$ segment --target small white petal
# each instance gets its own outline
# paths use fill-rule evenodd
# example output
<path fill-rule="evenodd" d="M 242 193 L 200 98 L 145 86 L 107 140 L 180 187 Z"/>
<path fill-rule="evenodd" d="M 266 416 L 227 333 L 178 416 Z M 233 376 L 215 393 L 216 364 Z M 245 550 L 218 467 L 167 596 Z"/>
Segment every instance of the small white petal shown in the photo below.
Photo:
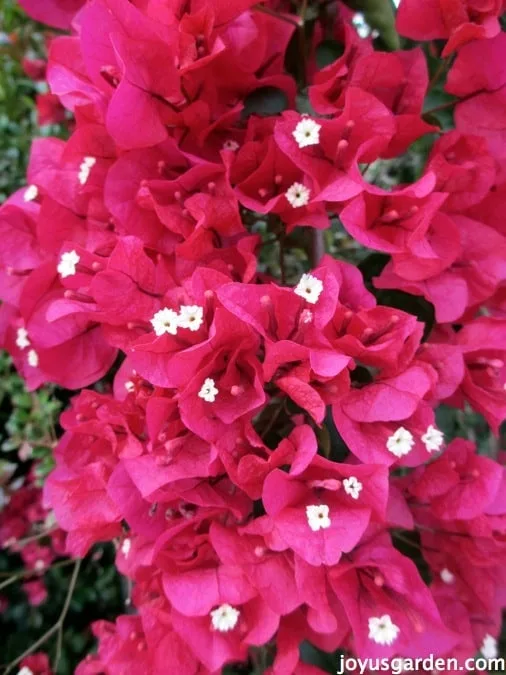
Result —
<path fill-rule="evenodd" d="M 319 297 L 323 290 L 323 284 L 321 280 L 308 273 L 303 274 L 297 286 L 295 287 L 294 292 L 301 297 L 303 297 L 308 303 L 314 304 L 318 301 Z"/>
<path fill-rule="evenodd" d="M 225 603 L 210 613 L 212 626 L 216 630 L 222 632 L 227 632 L 234 629 L 238 622 L 240 614 L 240 611 L 230 605 Z"/>
<path fill-rule="evenodd" d="M 202 306 L 181 306 L 179 314 L 179 326 L 193 331 L 197 331 L 203 323 L 203 319 L 204 311 Z"/>
<path fill-rule="evenodd" d="M 36 199 L 38 195 L 38 187 L 32 184 L 28 186 L 24 192 L 23 197 L 24 202 L 28 202 L 32 201 Z"/>
<path fill-rule="evenodd" d="M 215 385 L 215 381 L 211 378 L 206 378 L 198 394 L 198 396 L 204 400 L 204 401 L 212 403 L 216 400 L 216 397 L 219 392 Z"/>
<path fill-rule="evenodd" d="M 27 361 L 29 366 L 35 368 L 38 366 L 39 362 L 39 358 L 37 352 L 33 349 L 31 349 L 28 353 L 27 357 Z"/>
<path fill-rule="evenodd" d="M 129 556 L 128 555 L 131 549 L 131 540 L 127 537 L 122 543 L 121 547 L 121 551 L 125 558 Z"/>
<path fill-rule="evenodd" d="M 387 449 L 398 458 L 405 456 L 410 452 L 415 442 L 412 434 L 403 427 L 399 427 L 394 434 L 389 437 L 386 444 Z"/>
<path fill-rule="evenodd" d="M 75 250 L 74 250 L 63 253 L 61 256 L 60 261 L 57 267 L 57 270 L 61 277 L 64 278 L 75 275 L 76 273 L 76 267 L 80 260 L 80 257 Z"/>
<path fill-rule="evenodd" d="M 297 208 L 305 206 L 309 203 L 311 193 L 309 189 L 301 183 L 295 182 L 288 189 L 285 194 L 286 198 L 290 204 L 293 208 Z"/>
<path fill-rule="evenodd" d="M 436 428 L 432 425 L 430 425 L 425 433 L 421 438 L 428 452 L 436 451 L 440 449 L 444 442 L 444 434 L 440 430 Z"/>
<path fill-rule="evenodd" d="M 354 499 L 358 499 L 361 492 L 363 488 L 362 484 L 356 477 L 352 476 L 347 479 L 343 480 L 343 486 L 346 493 Z"/>
<path fill-rule="evenodd" d="M 483 656 L 488 659 L 497 658 L 498 654 L 497 640 L 488 633 L 484 638 L 482 645 L 480 650 Z"/>
<path fill-rule="evenodd" d="M 92 157 L 85 157 L 82 162 L 79 168 L 78 178 L 80 185 L 85 185 L 89 178 L 91 171 L 92 167 L 96 164 L 96 158 Z"/>
<path fill-rule="evenodd" d="M 30 342 L 27 330 L 22 327 L 18 328 L 16 338 L 16 345 L 22 350 L 29 346 L 30 346 L 31 342 Z"/>
<path fill-rule="evenodd" d="M 380 617 L 371 617 L 368 622 L 369 630 L 369 639 L 380 645 L 391 645 L 397 638 L 400 631 L 399 627 L 394 624 L 389 615 L 384 615 Z"/>
<path fill-rule="evenodd" d="M 169 308 L 164 308 L 155 313 L 155 314 L 150 321 L 154 331 L 157 336 L 160 336 L 166 333 L 172 335 L 176 335 L 179 324 L 179 316 L 175 311 Z"/>
<path fill-rule="evenodd" d="M 303 117 L 298 123 L 292 134 L 300 149 L 301 148 L 319 144 L 320 140 L 319 135 L 322 126 L 309 117 Z"/>
<path fill-rule="evenodd" d="M 446 584 L 450 584 L 454 583 L 455 579 L 455 575 L 449 570 L 445 567 L 440 573 L 440 577 L 442 581 Z"/>
<path fill-rule="evenodd" d="M 330 527 L 331 523 L 329 515 L 329 507 L 325 504 L 321 504 L 319 505 L 308 505 L 306 508 L 306 515 L 310 529 L 315 532 L 321 529 L 326 529 Z"/>

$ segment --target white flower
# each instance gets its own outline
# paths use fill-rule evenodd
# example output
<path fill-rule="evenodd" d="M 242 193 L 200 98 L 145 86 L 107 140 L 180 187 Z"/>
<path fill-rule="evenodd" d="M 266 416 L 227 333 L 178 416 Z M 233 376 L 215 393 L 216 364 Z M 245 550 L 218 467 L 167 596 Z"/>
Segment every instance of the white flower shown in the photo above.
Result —
<path fill-rule="evenodd" d="M 310 274 L 305 273 L 302 276 L 297 286 L 295 287 L 294 292 L 301 297 L 303 297 L 308 303 L 314 304 L 318 301 L 319 297 L 323 290 L 323 284 L 321 280 Z"/>
<path fill-rule="evenodd" d="M 237 151 L 239 148 L 239 143 L 236 141 L 232 139 L 227 139 L 223 144 L 222 149 L 224 150 L 233 151 Z"/>
<path fill-rule="evenodd" d="M 206 378 L 198 394 L 199 397 L 205 401 L 210 403 L 214 402 L 219 391 L 215 385 L 215 381 L 211 378 Z"/>
<path fill-rule="evenodd" d="M 292 134 L 300 148 L 319 144 L 320 140 L 319 133 L 321 129 L 321 125 L 316 122 L 312 119 L 308 117 L 303 117 L 298 123 Z"/>
<path fill-rule="evenodd" d="M 315 532 L 321 529 L 326 529 L 330 527 L 331 523 L 329 516 L 329 505 L 321 504 L 319 505 L 308 505 L 306 508 L 306 515 L 310 529 Z"/>
<path fill-rule="evenodd" d="M 197 331 L 203 323 L 203 316 L 204 312 L 203 307 L 194 305 L 196 306 L 181 306 L 179 314 L 179 327 L 186 328 L 192 331 Z"/>
<path fill-rule="evenodd" d="M 34 675 L 32 670 L 29 667 L 25 666 L 19 670 L 17 675 Z"/>
<path fill-rule="evenodd" d="M 37 352 L 33 349 L 31 349 L 28 353 L 27 357 L 27 361 L 29 366 L 35 368 L 38 366 L 39 362 L 39 358 Z"/>
<path fill-rule="evenodd" d="M 425 447 L 428 452 L 436 451 L 440 449 L 444 442 L 444 434 L 438 429 L 432 425 L 430 425 L 425 433 L 421 438 L 422 442 L 424 443 Z"/>
<path fill-rule="evenodd" d="M 445 584 L 450 584 L 454 583 L 455 580 L 455 576 L 451 571 L 446 568 L 444 568 L 440 573 L 440 577 Z"/>
<path fill-rule="evenodd" d="M 494 637 L 489 634 L 487 634 L 484 638 L 482 646 L 480 650 L 483 656 L 488 659 L 497 658 L 498 654 L 497 641 Z"/>
<path fill-rule="evenodd" d="M 96 164 L 96 158 L 88 156 L 84 158 L 79 168 L 78 178 L 80 185 L 85 185 L 89 178 L 91 172 L 91 168 Z"/>
<path fill-rule="evenodd" d="M 23 200 L 24 202 L 28 202 L 32 201 L 36 199 L 38 195 L 38 187 L 32 184 L 28 186 L 24 192 L 23 196 Z"/>
<path fill-rule="evenodd" d="M 391 645 L 396 639 L 400 631 L 399 627 L 394 624 L 389 615 L 384 615 L 381 617 L 373 617 L 369 618 L 368 627 L 369 625 L 369 639 L 380 645 Z"/>
<path fill-rule="evenodd" d="M 220 606 L 216 609 L 210 612 L 212 627 L 216 630 L 222 632 L 227 632 L 235 628 L 238 622 L 240 614 L 240 611 L 230 605 L 225 603 Z"/>
<path fill-rule="evenodd" d="M 288 189 L 285 194 L 286 198 L 293 208 L 303 207 L 309 203 L 311 193 L 309 189 L 301 183 L 295 182 Z"/>
<path fill-rule="evenodd" d="M 415 442 L 413 436 L 409 431 L 402 427 L 399 427 L 394 434 L 389 437 L 386 444 L 387 449 L 398 458 L 405 456 L 410 452 Z"/>
<path fill-rule="evenodd" d="M 343 486 L 346 493 L 351 496 L 355 500 L 359 498 L 359 495 L 363 488 L 362 484 L 355 476 L 351 476 L 343 481 Z"/>
<path fill-rule="evenodd" d="M 63 253 L 61 256 L 60 261 L 57 267 L 57 270 L 61 277 L 64 278 L 75 275 L 76 273 L 76 267 L 80 260 L 80 257 L 75 250 L 74 250 Z"/>
<path fill-rule="evenodd" d="M 17 329 L 16 345 L 22 350 L 31 345 L 29 338 L 27 330 L 22 327 Z"/>
<path fill-rule="evenodd" d="M 157 336 L 160 336 L 166 333 L 173 335 L 176 335 L 179 324 L 179 315 L 173 310 L 168 308 L 164 308 L 155 313 L 153 317 L 150 321 L 154 331 Z"/>
<path fill-rule="evenodd" d="M 125 558 L 127 557 L 131 549 L 131 540 L 127 537 L 122 543 L 121 547 L 121 551 Z"/>

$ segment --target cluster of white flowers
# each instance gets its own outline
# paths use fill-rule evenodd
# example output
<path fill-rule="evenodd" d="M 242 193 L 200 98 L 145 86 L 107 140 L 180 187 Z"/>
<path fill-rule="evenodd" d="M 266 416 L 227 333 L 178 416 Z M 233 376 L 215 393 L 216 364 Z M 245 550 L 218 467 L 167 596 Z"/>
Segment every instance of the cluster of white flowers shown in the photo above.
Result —
<path fill-rule="evenodd" d="M 399 427 L 387 440 L 386 445 L 387 449 L 398 458 L 405 456 L 410 452 L 415 444 L 415 439 L 412 433 L 403 427 Z M 432 452 L 440 449 L 444 442 L 444 434 L 432 425 L 431 424 L 421 439 L 427 451 Z"/>
<path fill-rule="evenodd" d="M 190 306 L 185 305 L 180 307 L 179 313 L 169 308 L 164 308 L 155 313 L 152 319 L 150 320 L 154 331 L 158 337 L 166 333 L 176 336 L 178 328 L 184 328 L 193 331 L 197 331 L 203 323 L 204 317 L 204 308 L 196 305 Z"/>

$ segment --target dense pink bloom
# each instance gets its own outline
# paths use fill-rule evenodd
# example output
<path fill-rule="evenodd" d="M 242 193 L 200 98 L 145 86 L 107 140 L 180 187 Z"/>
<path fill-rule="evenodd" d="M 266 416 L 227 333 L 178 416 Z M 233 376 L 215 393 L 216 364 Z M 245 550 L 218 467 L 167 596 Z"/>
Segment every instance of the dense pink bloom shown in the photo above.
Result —
<path fill-rule="evenodd" d="M 493 653 L 506 601 L 504 459 L 481 456 L 469 440 L 445 438 L 445 411 L 472 406 L 496 434 L 506 416 L 506 146 L 504 36 L 499 31 L 503 0 L 402 0 L 397 16 L 398 32 L 417 41 L 445 40 L 442 58 L 457 52 L 446 73 L 437 41 L 431 45 L 430 77 L 425 49 L 377 51 L 373 37 L 360 37 L 346 4 L 303 3 L 296 14 L 287 3 L 126 0 L 50 1 L 20 3 L 37 18 L 70 32 L 51 41 L 46 74 L 50 89 L 37 100 L 41 122 L 65 121 L 69 139 L 41 137 L 32 144 L 26 184 L 0 207 L 0 341 L 31 391 L 49 382 L 78 391 L 60 421 L 64 432 L 54 450 L 55 467 L 41 489 L 7 481 L 6 505 L 0 518 L 0 541 L 21 556 L 30 576 L 24 588 L 34 606 L 45 599 L 41 573 L 61 554 L 84 557 L 97 542 L 114 542 L 116 568 L 129 580 L 131 613 L 93 624 L 98 650 L 79 664 L 77 675 L 165 674 L 213 675 L 238 662 L 252 668 L 259 652 L 269 675 L 317 675 L 323 671 L 306 662 L 302 642 L 329 653 L 339 650 L 361 657 L 473 656 L 483 648 Z M 445 91 L 455 98 L 454 129 L 427 102 L 446 76 Z M 55 518 L 48 540 L 15 544 Z M 22 661 L 36 675 L 51 672 L 43 655 Z M 45 64 L 27 60 L 24 70 L 37 81 L 44 76 Z M 296 77 L 288 72 L 297 49 Z M 336 256 L 321 254 L 326 242 Z"/>

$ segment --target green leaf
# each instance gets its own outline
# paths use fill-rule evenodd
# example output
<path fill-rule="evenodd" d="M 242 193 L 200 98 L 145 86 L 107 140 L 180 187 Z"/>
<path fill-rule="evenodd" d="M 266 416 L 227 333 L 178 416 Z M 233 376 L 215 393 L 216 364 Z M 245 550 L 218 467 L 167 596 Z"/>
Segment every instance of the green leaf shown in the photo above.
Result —
<path fill-rule="evenodd" d="M 328 39 L 319 43 L 316 49 L 316 62 L 319 69 L 322 69 L 329 65 L 342 56 L 344 52 L 344 46 L 342 43 L 332 39 Z"/>
<path fill-rule="evenodd" d="M 258 89 L 252 92 L 246 97 L 243 111 L 242 112 L 242 119 L 246 119 L 253 114 L 261 116 L 268 116 L 278 114 L 287 109 L 288 103 L 288 99 L 285 93 L 281 90 L 275 87 L 267 86 Z"/>
<path fill-rule="evenodd" d="M 395 27 L 395 15 L 391 0 L 344 0 L 345 4 L 355 11 L 363 13 L 366 21 L 370 27 L 378 31 L 382 40 L 387 48 L 392 51 L 400 48 L 400 40 Z"/>

